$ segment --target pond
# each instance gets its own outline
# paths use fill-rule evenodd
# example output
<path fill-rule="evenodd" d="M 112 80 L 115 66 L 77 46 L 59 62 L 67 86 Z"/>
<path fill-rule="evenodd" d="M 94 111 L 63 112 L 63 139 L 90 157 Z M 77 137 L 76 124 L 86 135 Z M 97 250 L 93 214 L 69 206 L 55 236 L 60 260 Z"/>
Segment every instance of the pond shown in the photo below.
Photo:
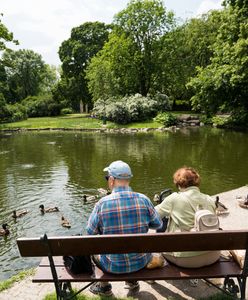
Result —
<path fill-rule="evenodd" d="M 133 171 L 134 177 L 131 183 L 133 189 L 146 194 L 151 198 L 158 192 L 168 187 L 175 189 L 172 182 L 172 176 L 175 170 L 184 165 L 192 166 L 197 168 L 202 178 L 201 188 L 203 192 L 214 194 L 236 188 L 248 183 L 247 177 L 248 161 L 247 149 L 248 143 L 248 137 L 247 133 L 220 130 L 215 128 L 185 128 L 176 132 L 123 134 L 111 133 L 52 132 L 0 133 L 0 223 L 9 223 L 10 235 L 6 238 L 0 237 L 0 263 L 1 267 L 0 280 L 6 279 L 22 270 L 35 265 L 40 259 L 20 258 L 18 250 L 15 242 L 17 237 L 36 237 L 46 233 L 50 235 L 71 235 L 85 232 L 87 219 L 94 206 L 93 202 L 84 204 L 82 198 L 83 194 L 96 194 L 98 188 L 107 188 L 103 168 L 113 161 L 120 159 L 129 163 Z M 39 211 L 39 204 L 46 206 L 58 206 L 61 211 L 54 213 L 41 215 Z M 26 209 L 30 212 L 15 222 L 11 216 L 14 209 Z M 71 221 L 71 229 L 63 228 L 60 223 L 61 214 Z"/>

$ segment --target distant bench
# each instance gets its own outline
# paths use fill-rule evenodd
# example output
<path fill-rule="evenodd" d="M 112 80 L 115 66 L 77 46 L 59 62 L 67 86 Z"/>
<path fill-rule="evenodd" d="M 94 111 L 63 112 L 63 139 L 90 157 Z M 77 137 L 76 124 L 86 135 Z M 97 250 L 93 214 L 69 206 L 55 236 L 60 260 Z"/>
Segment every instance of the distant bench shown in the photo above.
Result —
<path fill-rule="evenodd" d="M 41 283 L 54 282 L 58 299 L 69 299 L 68 295 L 71 293 L 71 282 L 89 282 L 78 293 L 90 286 L 93 282 L 100 281 L 163 280 L 203 279 L 212 284 L 208 279 L 211 278 L 225 278 L 222 290 L 227 293 L 231 292 L 237 299 L 245 300 L 246 279 L 248 272 L 248 259 L 246 250 L 245 262 L 243 271 L 235 261 L 222 258 L 217 262 L 210 266 L 192 269 L 178 267 L 172 264 L 166 265 L 165 267 L 151 270 L 145 269 L 136 272 L 125 274 L 111 274 L 103 273 L 100 269 L 95 266 L 95 271 L 93 275 L 86 274 L 74 275 L 71 274 L 64 268 L 62 256 L 67 255 L 100 254 L 114 253 L 153 252 L 188 251 L 222 250 L 241 249 L 248 249 L 248 230 L 238 230 L 234 231 L 203 232 L 163 233 L 122 235 L 73 236 L 48 237 L 46 236 L 39 238 L 18 238 L 17 242 L 21 256 L 26 257 L 47 257 L 42 259 L 32 282 Z M 231 279 L 236 277 L 238 285 Z M 240 298 L 236 297 L 239 292 Z"/>

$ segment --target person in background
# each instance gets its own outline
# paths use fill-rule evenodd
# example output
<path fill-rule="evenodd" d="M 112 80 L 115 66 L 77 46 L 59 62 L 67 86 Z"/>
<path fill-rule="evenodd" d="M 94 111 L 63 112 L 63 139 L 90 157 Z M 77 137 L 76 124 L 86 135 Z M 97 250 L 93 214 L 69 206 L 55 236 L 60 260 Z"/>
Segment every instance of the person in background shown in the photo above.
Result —
<path fill-rule="evenodd" d="M 162 227 L 162 221 L 148 197 L 140 193 L 134 192 L 129 185 L 130 180 L 133 175 L 128 164 L 119 160 L 113 162 L 103 170 L 107 172 L 106 178 L 111 194 L 100 199 L 96 204 L 89 218 L 87 226 L 87 233 L 90 235 L 103 234 L 126 234 L 147 233 L 149 228 L 156 229 Z M 95 256 L 93 258 L 95 262 L 104 272 L 115 273 L 128 273 L 137 271 L 145 267 L 151 261 L 152 257 L 152 253 L 132 253 L 130 254 L 114 254 Z M 90 286 L 90 291 L 95 294 L 108 296 L 112 295 L 112 285 L 108 282 L 97 282 Z M 140 288 L 137 281 L 133 282 L 127 282 L 125 287 L 132 290 Z"/>
<path fill-rule="evenodd" d="M 161 218 L 165 217 L 169 217 L 169 223 L 167 228 L 167 232 L 190 231 L 194 226 L 195 216 L 195 212 L 200 209 L 206 209 L 214 213 L 216 208 L 214 200 L 208 195 L 201 193 L 199 188 L 200 182 L 200 176 L 195 169 L 188 167 L 182 167 L 175 172 L 173 176 L 174 182 L 179 191 L 171 194 L 163 200 L 163 202 L 155 207 Z M 220 255 L 220 251 L 213 251 L 195 252 L 177 252 L 163 253 L 163 256 L 169 261 L 181 267 L 194 268 L 210 265 L 218 260 Z"/>

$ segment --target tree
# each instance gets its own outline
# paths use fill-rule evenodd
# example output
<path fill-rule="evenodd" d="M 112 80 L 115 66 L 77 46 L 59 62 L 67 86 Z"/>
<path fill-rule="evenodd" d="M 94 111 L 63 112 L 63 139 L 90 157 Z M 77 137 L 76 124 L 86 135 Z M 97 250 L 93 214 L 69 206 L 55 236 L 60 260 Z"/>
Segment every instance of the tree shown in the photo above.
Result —
<path fill-rule="evenodd" d="M 157 90 L 168 95 L 174 99 L 178 99 L 189 100 L 193 93 L 187 89 L 186 85 L 190 78 L 196 75 L 196 67 L 205 67 L 210 63 L 213 52 L 212 47 L 216 39 L 217 33 L 221 23 L 221 11 L 211 11 L 210 13 L 202 15 L 200 18 L 194 18 L 187 21 L 164 35 L 161 40 L 161 48 L 158 59 L 161 63 L 156 69 L 155 86 Z"/>
<path fill-rule="evenodd" d="M 9 32 L 9 31 L 6 26 L 2 23 L 1 18 L 0 21 L 0 53 L 3 51 L 7 49 L 6 44 L 6 42 L 12 42 L 16 44 L 18 44 L 18 41 L 13 39 L 13 33 Z M 1 99 L 5 98 L 7 94 L 8 90 L 7 77 L 3 62 L 1 58 L 0 59 L 0 89 Z M 3 16 L 3 14 L 0 14 L 0 16 Z"/>
<path fill-rule="evenodd" d="M 0 66 L 0 95 L 1 93 L 3 97 L 6 98 L 8 94 L 9 88 L 8 90 L 7 76 L 3 63 L 1 63 Z"/>
<path fill-rule="evenodd" d="M 106 42 L 102 50 L 98 52 L 96 56 L 93 57 L 87 69 L 86 77 L 88 80 L 88 87 L 94 101 L 100 98 L 105 99 L 112 96 L 117 96 L 136 93 L 139 88 L 137 83 L 138 73 L 135 63 L 136 59 L 135 52 L 135 47 L 130 39 L 123 34 L 119 36 L 115 33 L 112 33 L 109 38 L 109 42 Z"/>
<path fill-rule="evenodd" d="M 158 66 L 159 62 L 157 58 L 159 46 L 159 41 L 162 35 L 173 27 L 174 23 L 174 19 L 172 11 L 167 13 L 162 0 L 131 0 L 125 9 L 120 12 L 115 16 L 114 23 L 116 27 L 116 32 L 121 34 L 124 32 L 128 38 L 132 40 L 135 48 L 134 56 L 136 57 L 133 63 L 138 72 L 137 83 L 139 89 L 136 91 L 145 96 L 153 88 L 153 76 L 157 66 Z"/>
<path fill-rule="evenodd" d="M 62 62 L 63 80 L 63 86 L 66 85 L 68 89 L 68 96 L 74 108 L 78 110 L 80 102 L 89 103 L 91 99 L 87 85 L 87 80 L 85 76 L 86 69 L 91 59 L 103 46 L 108 37 L 110 26 L 100 22 L 87 22 L 77 27 L 73 28 L 71 32 L 71 37 L 67 40 L 63 42 L 59 49 L 59 55 Z"/>
<path fill-rule="evenodd" d="M 41 78 L 40 87 L 40 94 L 44 94 L 51 93 L 54 89 L 60 78 L 60 76 L 58 68 L 56 66 L 52 65 L 45 64 L 45 69 L 43 74 L 43 78 Z"/>
<path fill-rule="evenodd" d="M 18 41 L 13 39 L 13 33 L 9 32 L 9 31 L 6 26 L 2 23 L 1 18 L 0 21 L 0 51 L 6 49 L 6 42 L 15 42 L 13 43 L 18 44 Z M 3 14 L 0 14 L 0 16 L 3 16 Z"/>
<path fill-rule="evenodd" d="M 4 53 L 3 57 L 9 90 L 8 102 L 12 102 L 12 103 L 20 101 L 28 96 L 32 96 L 37 95 L 40 91 L 40 86 L 46 72 L 46 68 L 45 64 L 40 55 L 31 50 L 22 49 L 17 51 L 9 50 Z"/>
<path fill-rule="evenodd" d="M 239 119 L 239 121 L 246 122 L 248 118 L 248 103 L 247 99 L 248 89 L 248 27 L 247 19 L 248 13 L 248 5 L 247 1 L 227 1 L 228 3 L 222 14 L 222 24 L 219 29 L 216 41 L 213 47 L 214 52 L 211 60 L 211 64 L 204 68 L 198 68 L 198 75 L 190 81 L 189 86 L 193 88 L 195 94 L 192 98 L 192 102 L 195 109 L 205 110 L 208 114 L 213 114 L 220 110 L 233 113 L 234 118 Z"/>

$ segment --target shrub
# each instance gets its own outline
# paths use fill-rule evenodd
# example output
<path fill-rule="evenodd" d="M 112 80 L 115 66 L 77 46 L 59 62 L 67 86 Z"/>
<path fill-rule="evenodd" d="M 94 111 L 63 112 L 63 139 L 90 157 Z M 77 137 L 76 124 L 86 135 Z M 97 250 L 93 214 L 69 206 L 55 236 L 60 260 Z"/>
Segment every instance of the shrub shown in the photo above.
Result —
<path fill-rule="evenodd" d="M 5 114 L 4 121 L 9 122 L 13 122 L 22 120 L 27 119 L 27 111 L 25 107 L 19 103 L 15 103 L 17 104 L 7 104 L 5 108 Z"/>
<path fill-rule="evenodd" d="M 200 118 L 200 122 L 206 125 L 212 125 L 213 122 L 211 117 L 209 117 L 206 115 L 201 115 Z"/>
<path fill-rule="evenodd" d="M 172 126 L 177 124 L 177 119 L 172 113 L 168 113 L 164 112 L 165 113 L 160 113 L 154 118 L 154 122 L 155 121 L 162 124 L 166 127 Z"/>
<path fill-rule="evenodd" d="M 17 106 L 13 104 L 14 105 L 8 104 L 5 108 L 5 114 L 4 121 L 7 122 L 12 122 L 19 121 L 23 119 L 26 119 L 26 115 L 24 115 L 20 112 L 18 111 Z"/>
<path fill-rule="evenodd" d="M 118 124 L 128 124 L 130 121 L 130 116 L 129 112 L 127 108 L 123 102 L 118 102 L 116 103 L 112 103 L 109 105 L 108 106 L 106 110 L 106 118 L 109 120 L 114 122 Z"/>
<path fill-rule="evenodd" d="M 101 119 L 105 117 L 109 120 L 119 124 L 126 124 L 130 122 L 134 122 L 143 121 L 150 119 L 156 115 L 158 111 L 161 106 L 161 101 L 158 101 L 149 97 L 145 97 L 139 94 L 135 94 L 137 95 L 127 96 L 121 99 L 117 98 L 110 98 L 105 101 L 101 99 L 96 101 L 92 113 L 93 115 Z"/>
<path fill-rule="evenodd" d="M 136 94 L 136 95 L 123 98 L 123 100 L 126 104 L 128 111 L 129 112 L 131 121 L 135 122 L 138 121 L 144 121 L 151 118 L 155 116 L 159 108 L 159 105 L 157 101 L 150 98 L 151 97 L 146 97 L 139 95 L 141 94 Z"/>
<path fill-rule="evenodd" d="M 26 107 L 28 116 L 32 117 L 55 116 L 60 114 L 61 105 L 53 99 L 52 95 L 43 95 L 41 96 L 30 96 L 26 98 L 22 101 L 22 104 Z"/>
<path fill-rule="evenodd" d="M 100 99 L 98 99 L 94 104 L 93 110 L 92 111 L 92 115 L 100 119 L 102 119 L 106 116 L 106 112 L 108 107 L 114 99 L 110 98 L 106 100 Z"/>
<path fill-rule="evenodd" d="M 2 122 L 13 122 L 22 120 L 27 118 L 27 112 L 25 107 L 19 103 L 13 104 L 7 104 L 4 97 L 2 93 L 0 93 L 0 118 Z"/>
<path fill-rule="evenodd" d="M 191 104 L 189 100 L 175 100 L 173 106 L 173 110 L 182 111 L 188 111 L 192 109 Z"/>
<path fill-rule="evenodd" d="M 0 94 L 0 117 L 1 121 L 5 121 L 4 120 L 6 116 L 7 111 L 6 102 L 3 94 L 1 92 Z"/>
<path fill-rule="evenodd" d="M 230 122 L 234 125 L 243 126 L 247 127 L 248 119 L 248 113 L 247 109 L 245 109 L 241 107 L 239 107 L 233 112 L 230 118 Z"/>
<path fill-rule="evenodd" d="M 230 122 L 229 117 L 223 116 L 214 116 L 213 118 L 212 116 L 212 120 L 213 126 L 218 127 L 224 127 Z"/>
<path fill-rule="evenodd" d="M 158 111 L 164 112 L 170 110 L 172 110 L 173 103 L 173 99 L 172 101 L 166 94 L 157 93 L 155 96 L 155 100 L 157 101 L 158 109 Z"/>
<path fill-rule="evenodd" d="M 61 108 L 61 113 L 62 115 L 71 114 L 73 113 L 73 110 L 70 108 L 63 108 L 62 110 Z"/>

